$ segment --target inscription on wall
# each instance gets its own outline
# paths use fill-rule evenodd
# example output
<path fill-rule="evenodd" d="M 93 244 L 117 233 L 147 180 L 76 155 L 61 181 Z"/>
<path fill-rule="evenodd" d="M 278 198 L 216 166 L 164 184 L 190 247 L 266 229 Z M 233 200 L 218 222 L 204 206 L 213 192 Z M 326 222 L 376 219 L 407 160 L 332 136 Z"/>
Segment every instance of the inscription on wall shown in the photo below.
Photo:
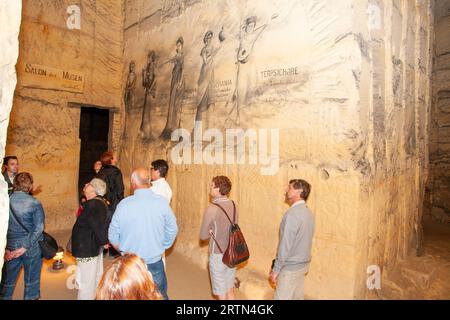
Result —
<path fill-rule="evenodd" d="M 77 71 L 58 69 L 51 67 L 35 64 L 26 63 L 22 64 L 19 64 L 17 68 L 18 77 L 20 78 L 20 83 L 25 87 L 66 91 L 78 93 L 82 93 L 84 89 L 84 74 Z"/>

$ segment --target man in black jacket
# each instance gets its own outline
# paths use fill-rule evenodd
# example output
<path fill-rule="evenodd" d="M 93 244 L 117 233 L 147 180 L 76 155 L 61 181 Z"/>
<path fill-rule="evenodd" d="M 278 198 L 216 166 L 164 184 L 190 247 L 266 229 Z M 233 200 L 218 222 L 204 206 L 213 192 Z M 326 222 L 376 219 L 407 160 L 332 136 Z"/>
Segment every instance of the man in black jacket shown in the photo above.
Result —
<path fill-rule="evenodd" d="M 77 219 L 72 231 L 72 255 L 76 258 L 77 266 L 78 300 L 93 300 L 95 297 L 96 289 L 103 273 L 103 246 L 108 245 L 108 235 L 107 206 L 102 198 L 106 191 L 106 183 L 99 178 L 95 178 L 86 184 L 83 190 L 87 200 L 82 205 L 82 209 Z"/>
<path fill-rule="evenodd" d="M 102 167 L 98 173 L 96 177 L 101 179 L 106 182 L 106 188 L 107 186 L 105 197 L 109 203 L 108 212 L 108 223 L 111 221 L 117 205 L 124 197 L 124 187 L 122 174 L 120 170 L 116 165 L 116 157 L 112 151 L 108 151 L 103 153 L 101 157 Z M 109 250 L 109 256 L 116 256 L 119 254 L 114 248 L 110 247 Z"/>
<path fill-rule="evenodd" d="M 3 167 L 4 171 L 2 171 L 4 178 L 8 185 L 8 194 L 11 195 L 13 191 L 13 185 L 14 177 L 17 175 L 19 168 L 18 160 L 16 156 L 8 156 L 4 158 L 3 163 Z"/>

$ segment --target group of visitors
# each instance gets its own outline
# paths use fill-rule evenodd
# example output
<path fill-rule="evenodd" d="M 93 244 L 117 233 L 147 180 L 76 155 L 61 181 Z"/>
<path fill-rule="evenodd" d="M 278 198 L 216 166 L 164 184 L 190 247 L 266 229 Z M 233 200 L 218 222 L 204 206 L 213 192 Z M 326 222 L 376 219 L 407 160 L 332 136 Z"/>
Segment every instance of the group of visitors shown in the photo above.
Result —
<path fill-rule="evenodd" d="M 95 164 L 96 174 L 83 188 L 84 199 L 79 208 L 71 237 L 71 251 L 77 262 L 76 280 L 79 300 L 106 299 L 169 299 L 164 254 L 174 243 L 178 232 L 176 217 L 170 206 L 172 191 L 166 179 L 169 167 L 166 161 L 161 159 L 152 162 L 150 170 L 146 168 L 136 168 L 130 177 L 133 194 L 124 198 L 124 185 L 121 171 L 117 168 L 115 154 L 106 151 L 101 157 L 101 165 Z M 18 162 L 16 157 L 6 157 L 3 176 L 13 182 L 10 194 L 10 215 L 7 246 L 0 290 L 0 298 L 11 299 L 19 272 L 23 264 L 25 271 L 25 290 L 24 299 L 40 299 L 40 273 L 43 260 L 38 242 L 42 239 L 45 217 L 42 204 L 29 193 L 33 190 L 33 179 L 30 173 L 18 173 Z M 269 277 L 270 281 L 276 285 L 274 299 L 303 299 L 303 288 L 304 278 L 309 269 L 314 228 L 314 217 L 306 205 L 311 187 L 304 179 L 289 180 L 285 195 L 290 207 L 283 217 L 280 228 L 280 239 L 277 252 Z M 209 268 L 213 295 L 218 299 L 233 300 L 237 267 L 230 267 L 223 262 L 224 250 L 229 246 L 230 222 L 238 223 L 239 211 L 235 202 L 229 198 L 232 184 L 227 176 L 217 176 L 212 179 L 210 189 L 211 203 L 205 210 L 200 230 L 200 240 L 209 240 Z M 106 249 L 117 258 L 108 270 L 103 271 L 103 256 Z"/>

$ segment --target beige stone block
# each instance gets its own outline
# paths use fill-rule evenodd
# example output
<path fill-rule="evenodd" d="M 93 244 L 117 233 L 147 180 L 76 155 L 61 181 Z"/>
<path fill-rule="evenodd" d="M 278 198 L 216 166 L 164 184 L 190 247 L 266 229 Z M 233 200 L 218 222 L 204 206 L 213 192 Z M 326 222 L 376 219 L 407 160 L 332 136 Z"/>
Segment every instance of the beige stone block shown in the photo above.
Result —
<path fill-rule="evenodd" d="M 310 266 L 310 270 L 305 279 L 305 294 L 314 299 L 352 299 L 357 298 L 354 294 L 356 286 L 360 286 L 364 284 L 355 284 L 354 280 L 355 272 L 355 247 L 347 244 L 316 237 L 314 240 L 314 249 L 312 255 L 312 261 Z"/>
<path fill-rule="evenodd" d="M 25 88 L 26 79 L 19 77 L 8 135 L 7 154 L 16 154 L 19 158 L 21 171 L 30 171 L 34 176 L 36 185 L 42 185 L 42 192 L 36 196 L 43 204 L 46 214 L 46 228 L 50 230 L 63 229 L 70 229 L 74 221 L 74 213 L 78 206 L 78 170 L 80 146 L 79 133 L 80 110 L 72 105 L 94 105 L 120 109 L 122 102 L 122 1 L 81 1 L 81 30 L 69 30 L 66 25 L 67 7 L 73 4 L 69 1 L 55 1 L 51 0 L 44 5 L 34 1 L 24 1 L 23 16 L 20 37 L 21 45 L 19 62 L 24 63 L 31 63 L 57 69 L 78 70 L 85 78 L 82 94 L 61 91 Z M 112 125 L 111 131 L 117 131 L 117 123 Z M 112 135 L 111 140 L 117 140 L 117 132 Z M 116 142 L 111 141 L 113 148 Z"/>

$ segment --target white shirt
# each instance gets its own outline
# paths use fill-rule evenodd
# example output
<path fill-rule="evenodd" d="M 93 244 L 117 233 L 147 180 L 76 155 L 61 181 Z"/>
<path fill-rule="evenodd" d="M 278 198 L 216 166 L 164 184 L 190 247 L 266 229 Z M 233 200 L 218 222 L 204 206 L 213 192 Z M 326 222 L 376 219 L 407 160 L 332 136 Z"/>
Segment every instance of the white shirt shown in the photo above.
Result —
<path fill-rule="evenodd" d="M 165 179 L 166 178 L 160 178 L 160 179 L 153 181 L 152 182 L 152 187 L 149 189 L 151 190 L 156 194 L 163 196 L 168 202 L 170 204 L 172 196 L 172 191 L 170 186 Z"/>
<path fill-rule="evenodd" d="M 298 205 L 303 204 L 306 202 L 304 200 L 300 200 L 291 205 L 291 208 Z"/>

